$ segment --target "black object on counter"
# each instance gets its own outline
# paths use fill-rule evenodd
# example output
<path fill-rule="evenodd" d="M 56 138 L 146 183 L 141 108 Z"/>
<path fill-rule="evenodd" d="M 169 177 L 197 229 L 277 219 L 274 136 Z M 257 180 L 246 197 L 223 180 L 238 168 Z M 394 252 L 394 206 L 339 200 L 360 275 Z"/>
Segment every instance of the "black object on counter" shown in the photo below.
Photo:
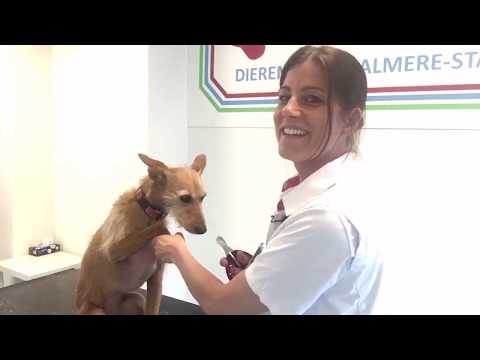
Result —
<path fill-rule="evenodd" d="M 75 291 L 79 275 L 79 270 L 72 269 L 33 280 L 19 283 L 8 287 L 0 288 L 0 315 L 74 315 Z M 160 315 L 202 315 L 204 314 L 199 306 L 163 295 L 160 310 Z M 139 291 L 146 293 L 142 288 Z"/>

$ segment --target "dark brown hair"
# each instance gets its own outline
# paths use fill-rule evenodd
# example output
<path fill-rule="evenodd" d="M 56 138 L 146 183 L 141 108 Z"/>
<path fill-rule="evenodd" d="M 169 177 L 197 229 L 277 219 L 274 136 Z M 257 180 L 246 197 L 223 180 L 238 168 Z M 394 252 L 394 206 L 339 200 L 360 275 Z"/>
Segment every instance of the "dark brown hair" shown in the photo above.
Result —
<path fill-rule="evenodd" d="M 365 72 L 363 68 L 356 58 L 349 53 L 343 50 L 329 46 L 303 46 L 294 52 L 289 58 L 282 69 L 280 80 L 280 87 L 282 86 L 288 72 L 292 68 L 305 62 L 310 59 L 320 66 L 324 72 L 327 81 L 328 131 L 328 135 L 326 140 L 323 145 L 322 152 L 327 144 L 331 135 L 331 123 L 332 99 L 337 102 L 345 110 L 350 110 L 357 107 L 364 111 L 366 107 L 367 91 L 367 81 Z M 358 146 L 358 133 L 353 141 L 352 148 Z"/>

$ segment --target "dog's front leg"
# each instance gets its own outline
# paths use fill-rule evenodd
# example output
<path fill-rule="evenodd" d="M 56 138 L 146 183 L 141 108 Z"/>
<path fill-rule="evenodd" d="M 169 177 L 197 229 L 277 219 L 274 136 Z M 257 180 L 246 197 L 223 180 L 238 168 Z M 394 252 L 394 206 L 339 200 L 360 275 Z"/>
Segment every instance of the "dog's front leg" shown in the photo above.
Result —
<path fill-rule="evenodd" d="M 162 293 L 162 282 L 164 267 L 164 263 L 157 263 L 157 269 L 147 281 L 147 291 L 146 306 L 145 315 L 158 315 L 161 301 Z"/>
<path fill-rule="evenodd" d="M 140 231 L 131 234 L 119 240 L 113 242 L 109 244 L 107 253 L 110 260 L 114 263 L 121 261 L 140 250 L 145 245 L 147 241 L 152 240 L 156 236 L 166 234 L 170 234 L 163 221 L 159 221 Z"/>
<path fill-rule="evenodd" d="M 106 313 L 104 309 L 97 306 L 91 303 L 83 303 L 77 311 L 78 316 L 79 315 L 105 315 Z"/>

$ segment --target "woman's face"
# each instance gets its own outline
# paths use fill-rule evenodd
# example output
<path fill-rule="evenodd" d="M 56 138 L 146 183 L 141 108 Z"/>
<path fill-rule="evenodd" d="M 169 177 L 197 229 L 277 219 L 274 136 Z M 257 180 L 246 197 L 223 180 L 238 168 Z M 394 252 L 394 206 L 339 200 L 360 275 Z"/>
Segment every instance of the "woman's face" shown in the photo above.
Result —
<path fill-rule="evenodd" d="M 317 164 L 327 162 L 340 155 L 344 151 L 346 140 L 344 121 L 346 114 L 333 98 L 332 104 L 331 123 L 331 135 L 327 146 L 319 157 L 319 154 L 328 135 L 328 113 L 327 96 L 328 86 L 322 69 L 310 59 L 303 63 L 295 66 L 289 70 L 279 91 L 279 102 L 274 114 L 274 121 L 280 156 L 295 163 L 312 162 Z"/>

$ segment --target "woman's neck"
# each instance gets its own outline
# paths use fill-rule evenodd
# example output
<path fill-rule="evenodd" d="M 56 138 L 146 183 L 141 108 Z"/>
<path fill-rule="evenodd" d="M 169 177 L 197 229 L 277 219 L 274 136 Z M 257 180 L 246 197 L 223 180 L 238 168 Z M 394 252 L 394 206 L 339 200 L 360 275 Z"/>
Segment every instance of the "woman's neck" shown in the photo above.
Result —
<path fill-rule="evenodd" d="M 294 162 L 294 165 L 300 177 L 300 183 L 309 176 L 324 166 L 328 163 L 348 153 L 343 151 L 343 153 L 333 154 L 330 156 L 326 156 L 313 159 L 299 162 Z"/>

